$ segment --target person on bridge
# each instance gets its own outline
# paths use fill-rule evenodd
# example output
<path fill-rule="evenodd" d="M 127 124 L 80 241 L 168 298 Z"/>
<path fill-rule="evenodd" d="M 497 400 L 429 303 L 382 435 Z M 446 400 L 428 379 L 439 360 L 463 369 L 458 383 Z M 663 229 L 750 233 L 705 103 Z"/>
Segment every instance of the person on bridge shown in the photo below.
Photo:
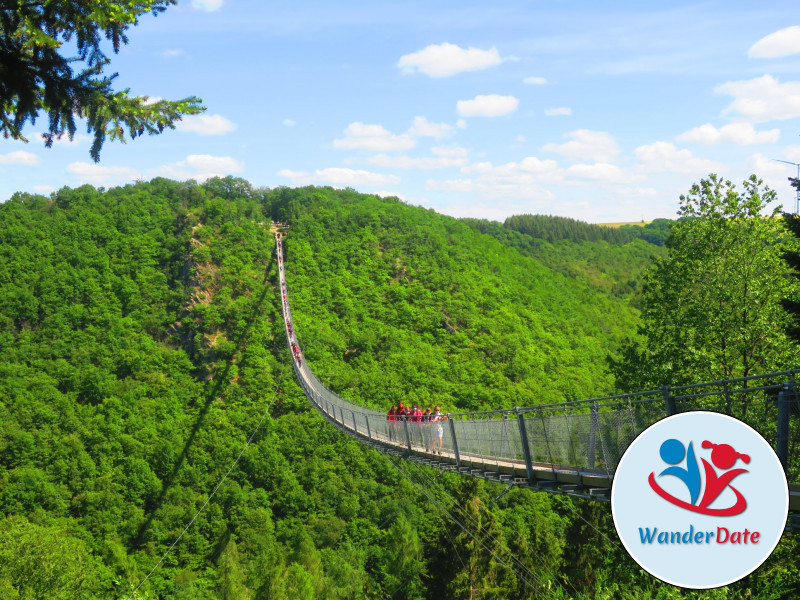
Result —
<path fill-rule="evenodd" d="M 441 456 L 442 452 L 443 432 L 444 432 L 443 421 L 448 420 L 447 416 L 442 414 L 440 410 L 440 406 L 435 406 L 433 414 L 430 421 L 435 428 L 436 437 L 433 441 L 433 453 L 437 453 Z M 438 449 L 437 446 L 437 440 L 438 442 Z"/>
<path fill-rule="evenodd" d="M 397 405 L 393 405 L 387 413 L 388 431 L 389 440 L 394 442 L 395 438 L 395 434 L 397 414 L 398 409 Z"/>
<path fill-rule="evenodd" d="M 410 411 L 408 419 L 413 423 L 413 427 L 411 433 L 414 441 L 422 446 L 422 433 L 421 429 L 422 413 L 416 402 L 414 402 Z"/>
<path fill-rule="evenodd" d="M 430 407 L 425 409 L 422 415 L 422 426 L 424 443 L 426 452 L 432 451 L 431 426 L 432 411 Z"/>

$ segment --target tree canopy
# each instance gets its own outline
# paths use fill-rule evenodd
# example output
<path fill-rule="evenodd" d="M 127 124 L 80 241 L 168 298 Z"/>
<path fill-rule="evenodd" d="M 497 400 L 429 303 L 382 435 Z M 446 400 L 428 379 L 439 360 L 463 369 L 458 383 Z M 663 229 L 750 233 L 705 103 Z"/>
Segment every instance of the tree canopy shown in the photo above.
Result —
<path fill-rule="evenodd" d="M 711 175 L 693 186 L 688 194 L 680 198 L 680 220 L 674 224 L 667 245 L 669 254 L 658 262 L 646 280 L 643 301 L 643 334 L 645 342 L 641 351 L 630 351 L 627 360 L 616 368 L 618 380 L 627 382 L 626 389 L 642 389 L 659 385 L 734 378 L 791 367 L 799 355 L 785 334 L 788 318 L 780 303 L 797 287 L 782 259 L 784 252 L 797 246 L 782 226 L 778 207 L 764 214 L 776 195 L 754 176 L 744 182 L 741 193 L 730 181 Z"/>
<path fill-rule="evenodd" d="M 28 142 L 22 131 L 29 121 L 32 125 L 42 112 L 48 118 L 48 130 L 43 135 L 46 148 L 65 133 L 71 140 L 77 130 L 76 117 L 86 119 L 87 131 L 95 136 L 89 154 L 97 162 L 105 139 L 126 141 L 126 136 L 132 139 L 144 134 L 159 134 L 166 128 L 172 128 L 182 115 L 195 114 L 205 110 L 200 99 L 193 96 L 175 101 L 161 100 L 151 101 L 145 96 L 131 96 L 128 89 L 114 91 L 112 83 L 117 74 L 108 75 L 104 71 L 110 60 L 103 48 L 103 39 L 109 40 L 114 54 L 128 41 L 126 33 L 131 26 L 137 25 L 141 16 L 150 13 L 156 16 L 177 0 L 170 0 L 35 1 L 0 0 L 0 131 L 4 137 Z M 70 56 L 65 48 L 75 49 L 76 55 Z M 78 71 L 74 65 L 83 65 Z"/>

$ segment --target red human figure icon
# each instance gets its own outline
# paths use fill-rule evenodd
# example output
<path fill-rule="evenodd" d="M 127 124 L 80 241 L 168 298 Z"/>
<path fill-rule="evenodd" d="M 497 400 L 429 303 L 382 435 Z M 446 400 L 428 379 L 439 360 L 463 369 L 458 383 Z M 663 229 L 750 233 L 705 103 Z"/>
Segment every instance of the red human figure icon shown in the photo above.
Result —
<path fill-rule="evenodd" d="M 701 459 L 705 472 L 705 491 L 699 506 L 704 508 L 710 505 L 727 486 L 735 493 L 737 500 L 736 504 L 729 509 L 730 512 L 720 513 L 732 515 L 741 513 L 746 507 L 746 501 L 740 492 L 734 487 L 729 485 L 732 480 L 739 475 L 749 471 L 740 468 L 725 472 L 718 476 L 716 471 L 705 459 Z M 733 447 L 727 444 L 715 444 L 706 440 L 701 443 L 704 449 L 713 448 L 711 455 L 712 464 L 720 469 L 730 469 L 739 458 L 747 465 L 750 461 L 749 455 L 736 452 Z"/>

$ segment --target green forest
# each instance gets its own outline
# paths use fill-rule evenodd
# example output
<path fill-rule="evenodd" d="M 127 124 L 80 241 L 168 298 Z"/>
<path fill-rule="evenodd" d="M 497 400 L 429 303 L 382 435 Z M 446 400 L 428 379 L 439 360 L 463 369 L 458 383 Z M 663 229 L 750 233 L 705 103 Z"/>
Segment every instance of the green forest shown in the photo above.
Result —
<path fill-rule="evenodd" d="M 384 409 L 399 400 L 441 404 L 444 412 L 545 404 L 606 394 L 663 376 L 682 380 L 704 372 L 699 353 L 692 365 L 665 363 L 677 343 L 658 319 L 657 301 L 670 277 L 688 277 L 690 261 L 673 261 L 692 229 L 683 226 L 667 243 L 662 233 L 679 221 L 657 223 L 647 235 L 593 236 L 549 217 L 552 234 L 537 234 L 523 225 L 451 218 L 389 198 L 323 187 L 258 189 L 235 177 L 182 183 L 160 178 L 116 189 L 64 188 L 48 196 L 17 194 L 0 205 L 0 599 L 442 599 L 783 598 L 800 596 L 798 536 L 787 533 L 769 560 L 749 576 L 727 587 L 697 593 L 666 585 L 642 571 L 620 546 L 607 504 L 516 488 L 461 477 L 387 457 L 344 436 L 313 411 L 293 377 L 282 321 L 272 221 L 287 223 L 286 268 L 296 329 L 310 366 L 333 390 L 355 401 Z M 797 352 L 780 340 L 766 349 L 768 359 L 748 368 L 789 365 Z M 777 313 L 756 326 L 780 330 L 784 322 Z M 771 248 L 783 249 L 776 230 L 767 228 Z M 690 223 L 701 223 L 701 214 L 684 214 Z"/>

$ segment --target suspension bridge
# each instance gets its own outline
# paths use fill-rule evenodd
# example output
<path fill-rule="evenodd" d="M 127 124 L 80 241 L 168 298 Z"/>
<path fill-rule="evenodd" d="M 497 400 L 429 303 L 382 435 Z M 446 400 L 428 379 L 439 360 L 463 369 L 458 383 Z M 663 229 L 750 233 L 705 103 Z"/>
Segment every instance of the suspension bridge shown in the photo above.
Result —
<path fill-rule="evenodd" d="M 447 413 L 440 421 L 432 423 L 410 418 L 389 420 L 387 414 L 345 399 L 327 388 L 313 372 L 304 358 L 292 320 L 283 254 L 282 232 L 279 227 L 272 227 L 275 232 L 284 323 L 296 378 L 315 409 L 330 423 L 351 437 L 382 452 L 443 470 L 506 484 L 508 490 L 513 485 L 608 502 L 615 470 L 625 450 L 638 434 L 661 418 L 690 410 L 722 412 L 746 422 L 771 443 L 784 467 L 789 485 L 791 524 L 800 525 L 800 462 L 797 455 L 800 436 L 800 407 L 796 379 L 799 369 L 735 379 L 688 385 L 547 405 L 477 412 Z M 442 450 L 432 453 L 433 440 L 442 436 Z"/>

